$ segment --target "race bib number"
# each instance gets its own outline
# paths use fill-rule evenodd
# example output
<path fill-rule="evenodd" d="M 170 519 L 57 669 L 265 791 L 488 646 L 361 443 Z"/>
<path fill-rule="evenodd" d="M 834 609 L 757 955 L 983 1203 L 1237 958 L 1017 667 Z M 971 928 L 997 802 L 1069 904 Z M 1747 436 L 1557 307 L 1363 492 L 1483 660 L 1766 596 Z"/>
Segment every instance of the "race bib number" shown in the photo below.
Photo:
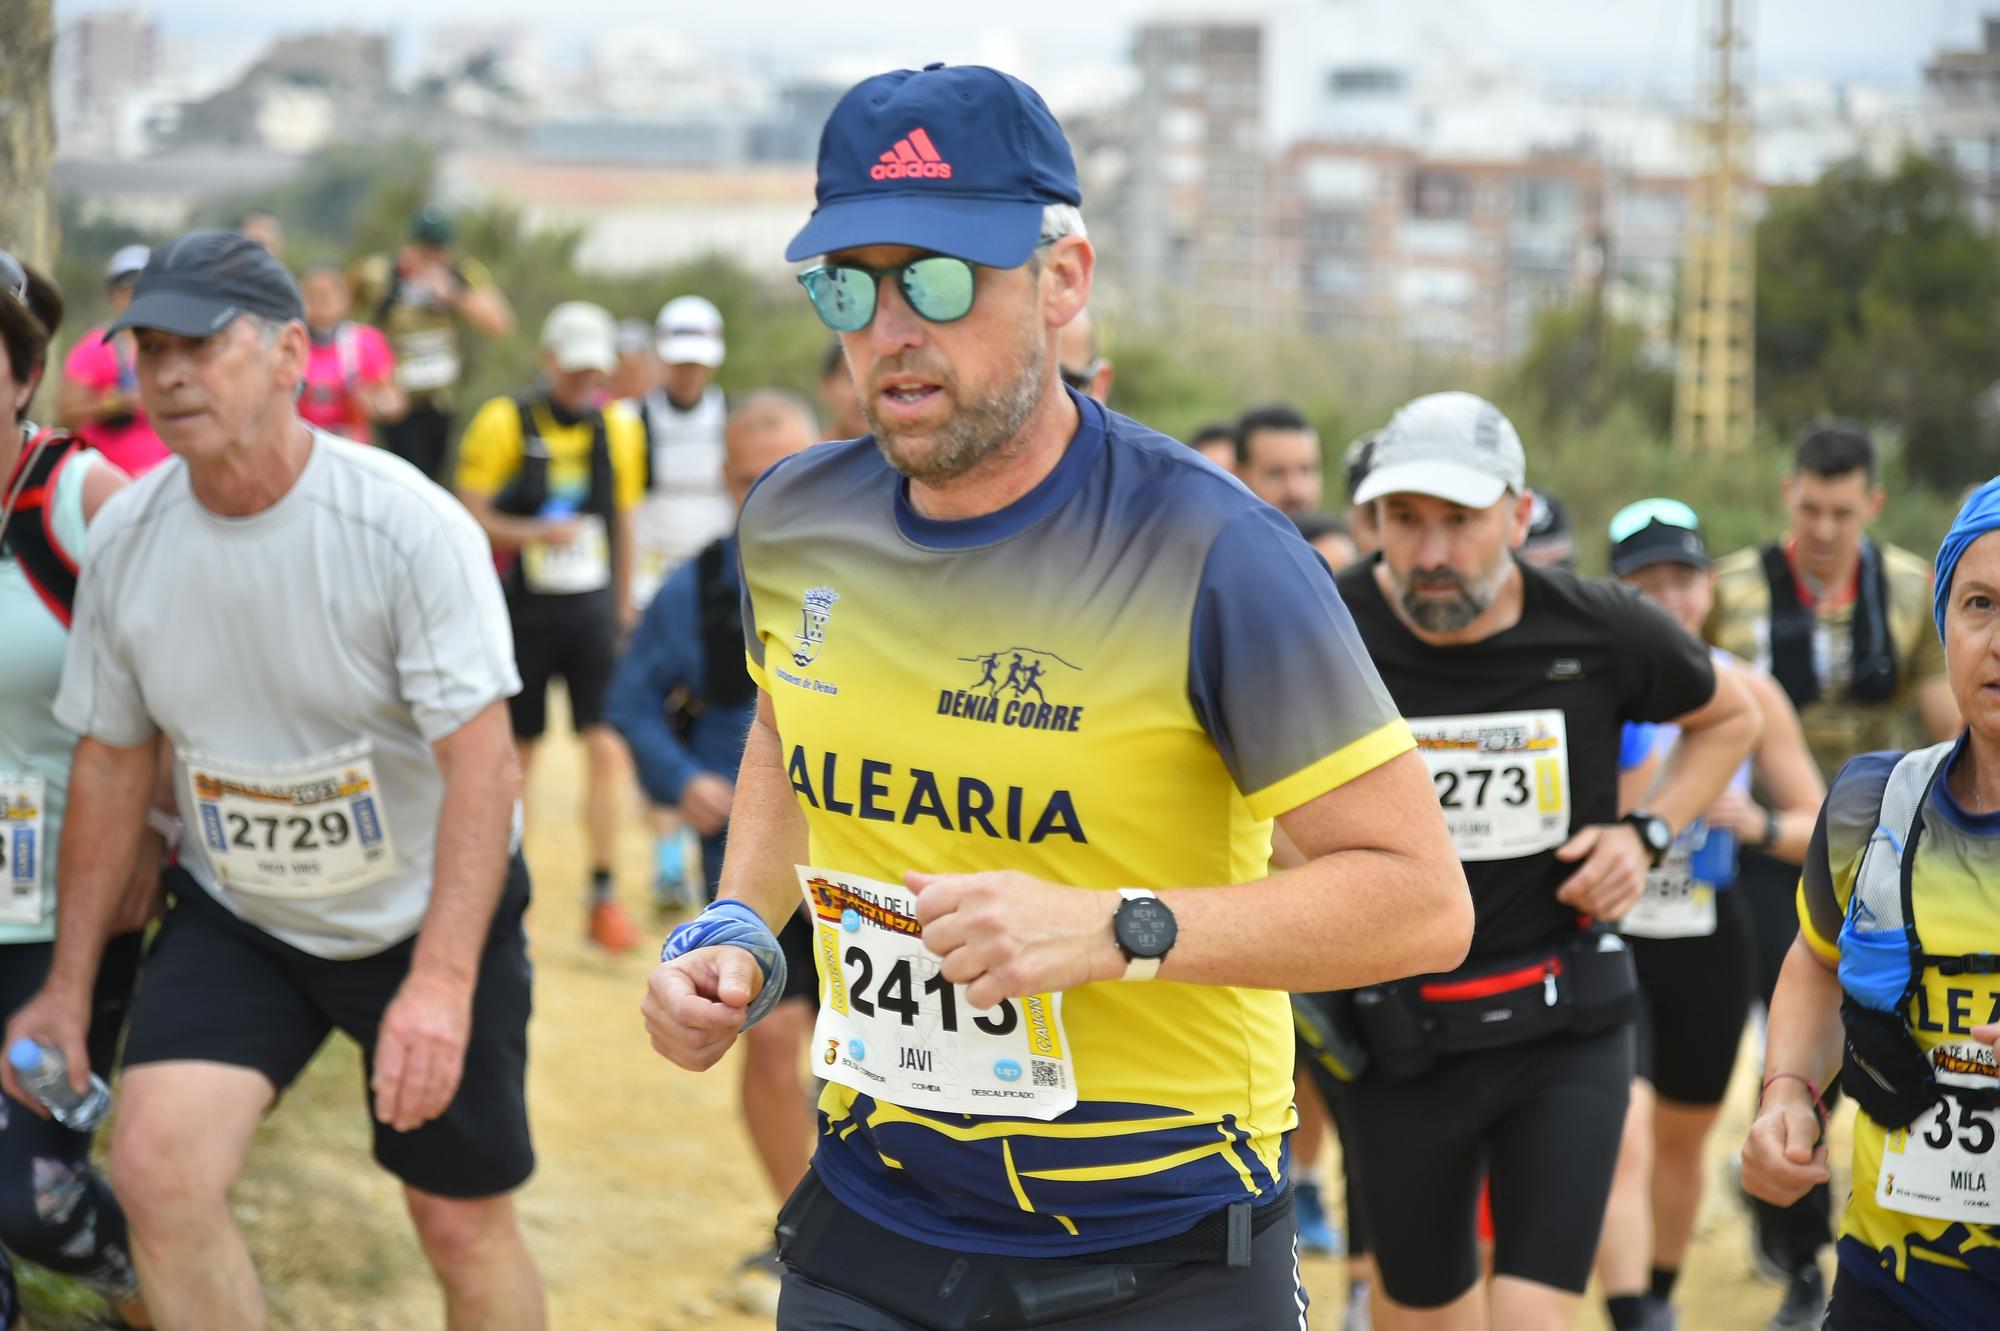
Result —
<path fill-rule="evenodd" d="M 1627 935 L 1651 939 L 1671 939 L 1713 936 L 1717 923 L 1715 889 L 1693 877 L 1690 864 L 1691 838 L 1685 833 L 1676 837 L 1660 866 L 1649 871 L 1641 900 L 1616 924 L 1619 931 Z"/>
<path fill-rule="evenodd" d="M 581 529 L 575 539 L 567 544 L 557 545 L 541 542 L 530 542 L 523 547 L 523 573 L 528 590 L 539 594 L 560 595 L 577 594 L 601 590 L 611 582 L 610 545 L 607 525 L 600 514 L 584 514 L 576 518 Z"/>
<path fill-rule="evenodd" d="M 1934 1219 L 1989 1225 L 2000 1221 L 2000 1115 L 2000 1110 L 1975 1110 L 1947 1092 L 1946 1097 L 1906 1128 L 1886 1133 L 1875 1200 L 1885 1208 Z M 1955 1061 L 1984 1071 L 1973 1079 L 1994 1083 L 1994 1050 L 1978 1043 L 1941 1045 L 1931 1051 L 1941 1081 L 1956 1075 L 1949 1070 Z"/>
<path fill-rule="evenodd" d="M 461 365 L 455 331 L 448 329 L 429 329 L 405 333 L 397 339 L 396 379 L 405 390 L 420 392 L 435 390 L 455 384 L 460 376 Z"/>
<path fill-rule="evenodd" d="M 45 849 L 45 782 L 40 776 L 0 774 L 0 923 L 38 925 L 44 920 L 44 896 L 42 888 L 42 860 Z"/>
<path fill-rule="evenodd" d="M 942 978 L 939 959 L 925 949 L 920 937 L 915 895 L 903 887 L 799 865 L 799 879 L 813 925 L 821 997 L 811 1064 L 814 1074 L 900 1107 L 950 1113 L 1053 1119 L 1077 1104 L 1076 1082 L 1061 1018 L 1061 994 L 1041 994 L 1006 1000 L 986 1011 L 970 1008 L 963 988 Z"/>
<path fill-rule="evenodd" d="M 191 754 L 184 756 L 193 816 L 208 860 L 221 886 L 253 895 L 313 900 L 340 895 L 371 886 L 395 873 L 397 862 L 368 745 L 364 741 L 298 764 L 251 766 Z"/>
<path fill-rule="evenodd" d="M 1559 847 L 1569 838 L 1570 809 L 1565 715 L 1559 709 L 1470 715 L 1412 718 L 1408 720 L 1431 776 L 1459 857 L 1471 862 L 1522 858 Z"/>

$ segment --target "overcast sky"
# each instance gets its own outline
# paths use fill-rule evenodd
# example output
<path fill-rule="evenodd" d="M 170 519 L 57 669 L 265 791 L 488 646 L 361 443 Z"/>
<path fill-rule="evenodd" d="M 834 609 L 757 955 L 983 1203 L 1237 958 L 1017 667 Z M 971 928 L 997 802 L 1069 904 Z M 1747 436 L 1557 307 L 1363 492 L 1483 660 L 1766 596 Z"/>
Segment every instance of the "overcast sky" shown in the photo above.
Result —
<path fill-rule="evenodd" d="M 993 58 L 1010 50 L 1031 52 L 1036 73 L 1048 74 L 1120 61 L 1132 23 L 1150 14 L 1254 15 L 1292 4 L 1405 6 L 1422 3 L 1441 16 L 1450 35 L 1564 83 L 1677 82 L 1676 71 L 1691 70 L 1699 0 L 1229 0 L 1012 0 L 915 6 L 904 0 L 650 0 L 283 0 L 154 0 L 147 5 L 173 41 L 198 43 L 218 61 L 239 57 L 279 31 L 352 24 L 395 30 L 406 53 L 420 49 L 423 27 L 437 23 L 518 22 L 539 30 L 553 59 L 571 58 L 606 30 L 677 27 L 703 50 L 766 59 L 790 69 L 860 57 L 919 64 L 929 60 Z M 1757 62 L 1761 72 L 1912 86 L 1920 63 L 1938 44 L 1975 45 L 1982 7 L 1978 0 L 1738 0 L 1755 11 Z M 57 17 L 132 6 L 136 0 L 56 0 Z"/>

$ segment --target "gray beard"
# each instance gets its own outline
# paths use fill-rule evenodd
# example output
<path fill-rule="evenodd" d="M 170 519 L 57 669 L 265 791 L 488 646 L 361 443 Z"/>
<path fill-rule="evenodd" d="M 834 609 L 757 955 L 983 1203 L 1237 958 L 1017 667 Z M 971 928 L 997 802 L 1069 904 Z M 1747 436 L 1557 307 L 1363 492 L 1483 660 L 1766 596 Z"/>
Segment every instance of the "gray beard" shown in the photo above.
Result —
<path fill-rule="evenodd" d="M 1401 592 L 1400 600 L 1411 621 L 1424 630 L 1436 633 L 1452 633 L 1467 627 L 1489 608 L 1497 594 L 1497 588 L 1475 589 L 1462 578 L 1457 578 L 1459 596 L 1455 601 L 1445 601 L 1417 596 L 1413 586 L 1406 585 Z"/>
<path fill-rule="evenodd" d="M 986 460 L 1021 433 L 1041 402 L 1047 350 L 1040 339 L 1030 338 L 1012 382 L 981 401 L 963 403 L 933 438 L 931 449 L 921 453 L 904 445 L 902 438 L 885 427 L 864 404 L 864 412 L 875 432 L 878 449 L 890 464 L 909 479 L 933 486 L 956 479 Z"/>

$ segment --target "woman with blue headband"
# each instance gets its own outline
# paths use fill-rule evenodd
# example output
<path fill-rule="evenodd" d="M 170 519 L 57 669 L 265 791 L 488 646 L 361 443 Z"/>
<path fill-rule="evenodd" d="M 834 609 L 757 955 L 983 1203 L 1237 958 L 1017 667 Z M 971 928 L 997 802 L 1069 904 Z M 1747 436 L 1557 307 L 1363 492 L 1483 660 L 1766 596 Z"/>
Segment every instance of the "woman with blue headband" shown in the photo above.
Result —
<path fill-rule="evenodd" d="M 1967 1331 L 1995 1326 L 2000 1311 L 2000 1071 L 1993 1047 L 2000 1034 L 2000 611 L 2000 477 L 1974 491 L 1942 544 L 1935 569 L 1935 621 L 1945 649 L 1950 687 L 1967 726 L 1957 739 L 1913 753 L 1869 753 L 1850 761 L 1834 782 L 1809 849 L 1799 892 L 1800 928 L 1772 1003 L 1762 1100 L 1743 1152 L 1743 1181 L 1755 1196 L 1785 1206 L 1828 1177 L 1821 1084 L 1846 1062 L 1842 1082 L 1859 1106 L 1852 1153 L 1852 1191 L 1839 1241 L 1839 1271 L 1825 1325 L 1829 1331 Z"/>

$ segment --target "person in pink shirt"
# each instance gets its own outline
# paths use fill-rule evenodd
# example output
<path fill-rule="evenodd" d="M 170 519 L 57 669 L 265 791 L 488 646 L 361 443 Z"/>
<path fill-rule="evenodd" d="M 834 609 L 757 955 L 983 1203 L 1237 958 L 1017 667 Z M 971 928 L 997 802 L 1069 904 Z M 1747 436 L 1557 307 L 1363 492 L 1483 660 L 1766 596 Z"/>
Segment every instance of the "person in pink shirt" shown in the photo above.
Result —
<path fill-rule="evenodd" d="M 395 419 L 403 414 L 406 399 L 393 378 L 393 354 L 379 329 L 350 320 L 351 297 L 344 275 L 336 264 L 315 262 L 302 273 L 301 292 L 311 338 L 311 354 L 298 407 L 300 416 L 311 424 L 361 442 L 373 443 L 372 424 L 376 418 Z"/>
<path fill-rule="evenodd" d="M 56 406 L 57 420 L 73 434 L 133 478 L 164 461 L 170 454 L 150 425 L 138 396 L 132 332 L 122 331 L 107 342 L 102 325 L 84 332 L 65 360 Z M 107 268 L 107 297 L 114 320 L 131 301 L 133 285 L 150 258 L 144 245 L 129 245 L 115 252 Z"/>

